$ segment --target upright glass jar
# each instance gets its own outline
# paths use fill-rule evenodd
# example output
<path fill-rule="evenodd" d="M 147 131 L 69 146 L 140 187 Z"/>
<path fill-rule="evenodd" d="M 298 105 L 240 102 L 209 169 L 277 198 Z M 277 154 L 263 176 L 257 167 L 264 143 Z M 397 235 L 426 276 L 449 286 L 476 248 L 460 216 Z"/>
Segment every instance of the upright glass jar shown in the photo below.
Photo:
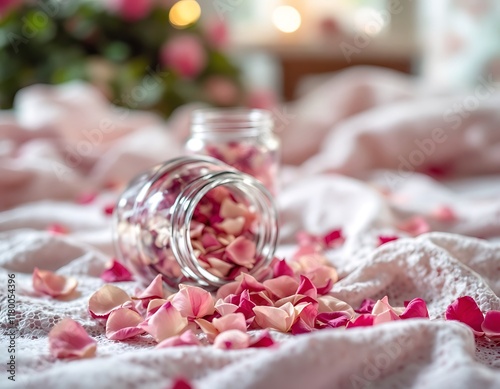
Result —
<path fill-rule="evenodd" d="M 160 273 L 169 288 L 175 291 L 180 283 L 191 284 L 214 289 L 232 280 L 244 271 L 260 279 L 264 277 L 273 258 L 278 238 L 277 210 L 270 194 L 262 184 L 254 178 L 239 171 L 218 160 L 208 157 L 184 157 L 168 161 L 136 177 L 120 197 L 114 215 L 114 239 L 116 254 L 146 284 Z"/>
<path fill-rule="evenodd" d="M 185 145 L 186 150 L 188 154 L 207 155 L 218 159 L 235 168 L 256 178 L 265 185 L 274 196 L 277 192 L 277 183 L 280 160 L 280 142 L 273 132 L 273 121 L 271 112 L 264 110 L 235 108 L 237 109 L 202 109 L 193 111 L 191 123 L 191 134 Z"/>

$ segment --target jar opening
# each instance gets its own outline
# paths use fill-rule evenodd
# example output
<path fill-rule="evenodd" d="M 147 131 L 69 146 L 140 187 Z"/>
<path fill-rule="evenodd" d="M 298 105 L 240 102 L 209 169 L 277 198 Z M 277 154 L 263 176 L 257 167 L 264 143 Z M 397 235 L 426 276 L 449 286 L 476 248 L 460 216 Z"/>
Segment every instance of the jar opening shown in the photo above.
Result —
<path fill-rule="evenodd" d="M 178 259 L 182 270 L 188 277 L 200 279 L 209 286 L 218 287 L 232 280 L 243 271 L 255 276 L 271 262 L 277 242 L 277 212 L 267 190 L 253 178 L 229 171 L 213 174 L 210 179 L 192 183 L 180 197 L 172 218 L 173 225 L 171 238 L 177 242 L 174 253 Z"/>
<path fill-rule="evenodd" d="M 257 109 L 228 108 L 226 109 L 200 109 L 193 111 L 191 121 L 191 130 L 193 135 L 202 136 L 230 136 L 234 135 L 243 136 L 254 136 L 266 132 L 272 131 L 273 121 L 271 112 L 265 110 Z"/>

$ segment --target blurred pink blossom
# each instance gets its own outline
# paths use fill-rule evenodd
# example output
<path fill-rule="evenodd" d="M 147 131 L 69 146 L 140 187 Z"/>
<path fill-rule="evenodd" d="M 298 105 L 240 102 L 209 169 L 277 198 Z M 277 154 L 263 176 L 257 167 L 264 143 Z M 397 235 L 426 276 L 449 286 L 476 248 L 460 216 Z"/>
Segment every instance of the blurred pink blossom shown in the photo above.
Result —
<path fill-rule="evenodd" d="M 11 10 L 17 6 L 21 3 L 21 0 L 0 0 L 0 16 L 7 13 L 7 12 Z"/>
<path fill-rule="evenodd" d="M 211 76 L 205 83 L 205 92 L 208 98 L 214 103 L 218 105 L 225 106 L 229 106 L 235 104 L 239 94 L 238 88 L 236 86 L 233 81 L 223 76 Z"/>
<path fill-rule="evenodd" d="M 177 36 L 169 40 L 163 47 L 161 51 L 160 58 L 162 65 L 173 70 L 174 71 L 184 78 L 194 78 L 202 71 L 206 64 L 207 58 L 206 53 L 199 39 L 195 35 L 185 35 Z"/>
<path fill-rule="evenodd" d="M 117 13 L 127 21 L 134 22 L 142 19 L 146 17 L 150 12 L 154 4 L 154 0 L 108 0 L 104 2 L 108 8 L 112 11 Z"/>
<path fill-rule="evenodd" d="M 210 45 L 217 49 L 223 49 L 227 45 L 228 41 L 228 31 L 227 26 L 225 22 L 218 19 L 212 19 L 207 21 L 204 27 L 205 32 L 205 36 Z"/>

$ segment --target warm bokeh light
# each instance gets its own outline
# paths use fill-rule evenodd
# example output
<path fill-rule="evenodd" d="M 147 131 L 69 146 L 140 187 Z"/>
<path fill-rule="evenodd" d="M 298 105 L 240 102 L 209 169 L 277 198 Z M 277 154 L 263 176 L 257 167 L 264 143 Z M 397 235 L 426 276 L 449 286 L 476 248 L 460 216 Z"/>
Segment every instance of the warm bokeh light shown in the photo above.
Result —
<path fill-rule="evenodd" d="M 301 16 L 298 10 L 291 6 L 278 6 L 274 11 L 272 17 L 273 22 L 276 28 L 281 31 L 287 33 L 291 33 L 295 31 L 300 27 L 301 23 Z"/>
<path fill-rule="evenodd" d="M 198 21 L 200 17 L 201 13 L 201 9 L 198 3 L 194 0 L 181 0 L 174 4 L 171 9 L 169 13 L 169 18 L 170 22 L 174 27 L 183 28 L 188 26 Z"/>

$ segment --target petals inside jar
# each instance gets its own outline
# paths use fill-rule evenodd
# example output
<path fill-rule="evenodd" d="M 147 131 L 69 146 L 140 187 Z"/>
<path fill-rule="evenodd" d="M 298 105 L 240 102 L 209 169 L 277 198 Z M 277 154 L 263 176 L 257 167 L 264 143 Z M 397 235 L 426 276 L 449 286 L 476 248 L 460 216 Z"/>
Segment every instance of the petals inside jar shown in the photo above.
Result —
<path fill-rule="evenodd" d="M 190 235 L 192 248 L 200 266 L 212 274 L 225 279 L 234 280 L 242 271 L 247 272 L 254 267 L 258 259 L 256 253 L 257 230 L 258 216 L 253 207 L 242 199 L 237 197 L 233 192 L 224 187 L 220 186 L 209 191 L 196 206 L 191 223 Z"/>

